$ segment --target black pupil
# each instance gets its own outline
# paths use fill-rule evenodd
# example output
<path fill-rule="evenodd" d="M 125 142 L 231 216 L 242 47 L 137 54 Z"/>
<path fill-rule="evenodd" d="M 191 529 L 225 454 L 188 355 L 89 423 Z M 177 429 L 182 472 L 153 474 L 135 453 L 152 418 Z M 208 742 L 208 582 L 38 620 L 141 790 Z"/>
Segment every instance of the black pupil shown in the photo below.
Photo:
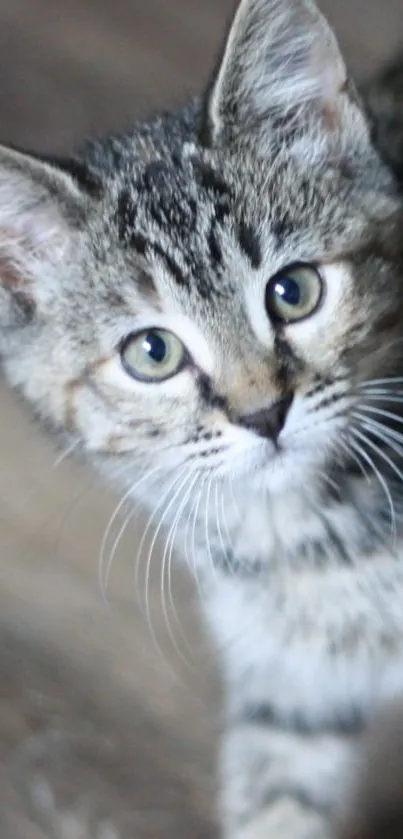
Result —
<path fill-rule="evenodd" d="M 143 348 L 150 358 L 156 363 L 161 363 L 165 360 L 167 353 L 167 347 L 165 341 L 158 333 L 151 332 L 146 335 L 143 344 Z"/>
<path fill-rule="evenodd" d="M 298 306 L 301 301 L 301 288 L 298 282 L 290 276 L 285 276 L 275 282 L 275 292 L 288 306 Z"/>

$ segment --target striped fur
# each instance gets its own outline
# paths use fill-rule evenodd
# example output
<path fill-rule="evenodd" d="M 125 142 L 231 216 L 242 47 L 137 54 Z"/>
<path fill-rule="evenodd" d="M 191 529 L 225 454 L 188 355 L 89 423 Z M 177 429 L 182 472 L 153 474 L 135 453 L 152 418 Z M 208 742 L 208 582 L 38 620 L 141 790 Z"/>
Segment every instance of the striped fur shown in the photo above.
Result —
<path fill-rule="evenodd" d="M 222 755 L 220 808 L 225 839 L 329 839 L 349 811 L 349 792 L 360 767 L 362 735 L 377 710 L 403 690 L 403 278 L 401 140 L 394 135 L 394 105 L 385 106 L 384 81 L 375 84 L 366 108 L 349 77 L 332 31 L 311 0 L 242 0 L 206 96 L 173 114 L 158 116 L 127 134 L 88 144 L 73 160 L 39 159 L 4 147 L 0 152 L 0 350 L 6 375 L 47 423 L 92 454 L 100 468 L 151 509 L 154 522 L 169 533 L 165 556 L 169 558 L 171 537 L 196 571 L 208 623 L 216 641 L 226 693 Z M 138 352 L 149 352 L 155 329 L 159 337 L 151 372 L 160 364 L 161 335 L 172 335 L 181 360 L 174 373 L 157 381 L 135 367 Z M 296 274 L 307 283 L 302 299 L 313 290 L 314 304 L 298 319 L 278 315 L 283 282 Z"/>

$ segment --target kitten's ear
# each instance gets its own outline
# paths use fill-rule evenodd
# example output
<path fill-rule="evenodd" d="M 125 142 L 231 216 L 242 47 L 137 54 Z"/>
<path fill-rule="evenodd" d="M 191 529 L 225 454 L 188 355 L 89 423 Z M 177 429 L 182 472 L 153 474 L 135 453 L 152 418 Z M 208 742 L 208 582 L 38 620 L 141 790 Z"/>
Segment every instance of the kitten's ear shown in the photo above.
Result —
<path fill-rule="evenodd" d="M 57 290 L 57 280 L 65 267 L 74 237 L 74 233 L 82 224 L 90 194 L 85 184 L 85 174 L 79 164 L 44 160 L 0 146 L 0 328 L 23 322 L 35 312 Z"/>
<path fill-rule="evenodd" d="M 247 134 L 251 136 L 296 131 L 308 123 L 312 125 L 321 123 L 323 131 L 334 131 L 342 117 L 341 99 L 347 80 L 346 68 L 333 33 L 323 16 L 311 0 L 243 0 L 240 4 L 224 48 L 223 57 L 207 98 L 203 137 L 209 145 L 221 144 Z"/>

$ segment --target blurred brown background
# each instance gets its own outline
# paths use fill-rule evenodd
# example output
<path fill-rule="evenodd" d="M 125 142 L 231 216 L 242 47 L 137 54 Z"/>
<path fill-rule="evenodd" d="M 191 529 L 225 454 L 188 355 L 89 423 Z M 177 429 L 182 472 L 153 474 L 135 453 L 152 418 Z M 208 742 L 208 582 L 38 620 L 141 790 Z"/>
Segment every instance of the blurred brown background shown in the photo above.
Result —
<path fill-rule="evenodd" d="M 168 602 L 168 610 L 178 649 L 172 644 L 161 605 L 159 556 L 154 556 L 150 598 L 151 625 L 144 614 L 144 559 L 139 575 L 139 594 L 135 595 L 134 566 L 143 521 L 131 522 L 121 542 L 112 570 L 108 606 L 102 600 L 98 580 L 98 562 L 103 535 L 116 502 L 90 470 L 68 458 L 59 463 L 52 443 L 34 425 L 24 406 L 1 385 L 0 423 L 1 447 L 0 495 L 0 839 L 199 839 L 213 837 L 214 745 L 219 726 L 212 654 L 203 638 L 194 591 L 183 573 L 174 575 L 175 616 Z M 233 5 L 230 0 L 0 0 L 0 139 L 40 150 L 66 151 L 86 134 L 120 129 L 148 110 L 180 102 L 204 83 Z M 363 78 L 403 44 L 403 0 L 326 0 L 323 5 L 336 27 L 353 69 Z M 123 519 L 116 521 L 107 546 L 110 551 Z"/>

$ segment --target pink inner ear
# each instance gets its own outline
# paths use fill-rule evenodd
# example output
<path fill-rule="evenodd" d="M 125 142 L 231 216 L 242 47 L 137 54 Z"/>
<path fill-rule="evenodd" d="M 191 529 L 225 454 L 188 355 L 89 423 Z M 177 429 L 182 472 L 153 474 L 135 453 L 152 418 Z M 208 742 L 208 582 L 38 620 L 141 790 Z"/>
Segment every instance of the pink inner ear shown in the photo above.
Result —
<path fill-rule="evenodd" d="M 11 289 L 18 285 L 22 283 L 22 278 L 15 269 L 9 263 L 0 261 L 0 279 L 3 286 Z"/>
<path fill-rule="evenodd" d="M 19 308 L 24 314 L 27 320 L 31 318 L 36 308 L 34 299 L 29 293 L 28 286 L 24 279 L 23 274 L 18 271 L 18 266 L 12 264 L 12 262 L 6 258 L 0 256 L 0 285 L 11 293 L 13 299 Z"/>
<path fill-rule="evenodd" d="M 10 293 L 11 298 L 27 319 L 31 319 L 36 307 L 33 292 L 33 278 L 30 274 L 30 255 L 32 255 L 32 243 L 29 236 L 23 231 L 20 218 L 14 229 L 7 225 L 0 229 L 0 286 Z M 25 261 L 26 265 L 24 270 Z"/>
<path fill-rule="evenodd" d="M 2 286 L 11 289 L 24 283 L 24 273 L 22 269 L 22 264 L 21 255 L 27 248 L 20 233 L 16 234 L 14 230 L 10 231 L 7 227 L 7 229 L 0 229 L 0 279 Z"/>
<path fill-rule="evenodd" d="M 3 219 L 0 228 L 0 281 L 3 286 L 11 289 L 16 286 L 22 286 L 41 278 L 42 268 L 46 268 L 50 265 L 63 259 L 67 241 L 58 210 L 51 207 L 23 209 L 10 218 Z"/>

